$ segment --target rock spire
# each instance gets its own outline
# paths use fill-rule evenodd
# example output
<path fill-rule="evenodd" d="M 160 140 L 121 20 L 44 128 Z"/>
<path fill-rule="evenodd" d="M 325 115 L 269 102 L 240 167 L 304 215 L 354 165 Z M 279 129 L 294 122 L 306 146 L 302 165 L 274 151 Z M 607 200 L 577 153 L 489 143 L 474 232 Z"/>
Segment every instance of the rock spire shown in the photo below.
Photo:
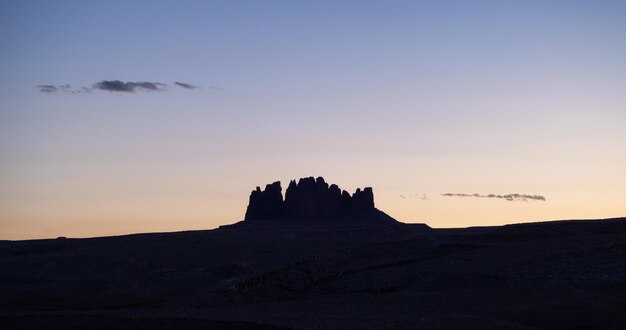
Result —
<path fill-rule="evenodd" d="M 355 193 L 351 195 L 334 184 L 329 185 L 322 177 L 305 177 L 297 181 L 291 180 L 286 190 L 284 201 L 280 182 L 269 183 L 263 191 L 258 187 L 252 191 L 244 220 L 276 219 L 289 218 L 312 218 L 321 217 L 328 218 L 352 214 L 362 211 L 375 209 L 372 188 L 357 189 Z"/>

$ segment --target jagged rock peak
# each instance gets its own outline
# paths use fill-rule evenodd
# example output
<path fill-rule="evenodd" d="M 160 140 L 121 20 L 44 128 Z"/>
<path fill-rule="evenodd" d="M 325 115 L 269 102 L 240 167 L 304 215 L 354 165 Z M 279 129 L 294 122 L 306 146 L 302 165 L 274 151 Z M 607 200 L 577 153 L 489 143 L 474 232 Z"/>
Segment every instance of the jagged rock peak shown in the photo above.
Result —
<path fill-rule="evenodd" d="M 359 211 L 375 209 L 372 188 L 357 189 L 355 193 L 351 195 L 334 184 L 329 185 L 322 177 L 305 177 L 298 180 L 291 180 L 285 192 L 285 197 L 283 201 L 280 182 L 275 182 L 267 185 L 263 191 L 258 187 L 252 191 L 244 220 L 295 218 L 331 217 L 346 215 Z"/>
<path fill-rule="evenodd" d="M 284 214 L 284 205 L 281 185 L 279 181 L 266 185 L 265 190 L 261 191 L 260 187 L 257 186 L 251 193 L 245 217 L 247 219 L 270 219 Z"/>

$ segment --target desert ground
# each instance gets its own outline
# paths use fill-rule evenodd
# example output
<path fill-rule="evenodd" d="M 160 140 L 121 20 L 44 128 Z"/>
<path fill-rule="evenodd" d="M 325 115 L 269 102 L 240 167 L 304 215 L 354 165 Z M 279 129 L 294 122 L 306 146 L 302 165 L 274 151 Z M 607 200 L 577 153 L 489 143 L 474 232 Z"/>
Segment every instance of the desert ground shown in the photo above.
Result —
<path fill-rule="evenodd" d="M 621 329 L 626 323 L 626 218 L 613 219 L 540 222 L 501 226 L 452 229 L 434 229 L 422 224 L 351 225 L 310 221 L 297 224 L 271 221 L 224 226 L 215 230 L 141 234 L 81 239 L 65 238 L 19 241 L 0 241 L 0 329 L 146 329 L 264 329 L 285 328 L 308 329 L 382 328 L 393 329 Z"/>

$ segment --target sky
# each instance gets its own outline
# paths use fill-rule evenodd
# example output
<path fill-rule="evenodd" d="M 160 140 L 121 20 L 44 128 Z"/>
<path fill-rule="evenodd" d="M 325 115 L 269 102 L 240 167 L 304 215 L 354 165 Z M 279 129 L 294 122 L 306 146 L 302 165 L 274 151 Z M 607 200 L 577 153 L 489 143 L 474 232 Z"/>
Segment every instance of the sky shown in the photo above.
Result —
<path fill-rule="evenodd" d="M 242 220 L 251 189 L 279 180 L 285 189 L 289 179 L 318 175 L 352 193 L 358 187 L 372 186 L 377 207 L 401 221 L 440 227 L 481 226 L 544 220 L 619 217 L 626 213 L 626 1 L 64 1 L 0 0 L 0 239 L 100 236 L 144 232 L 208 229 Z"/>

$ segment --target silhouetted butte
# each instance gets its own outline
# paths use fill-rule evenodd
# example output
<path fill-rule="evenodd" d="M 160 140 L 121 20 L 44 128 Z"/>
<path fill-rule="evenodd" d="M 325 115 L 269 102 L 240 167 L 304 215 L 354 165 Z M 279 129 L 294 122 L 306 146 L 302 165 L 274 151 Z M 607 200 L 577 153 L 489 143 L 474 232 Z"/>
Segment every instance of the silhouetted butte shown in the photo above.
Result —
<path fill-rule="evenodd" d="M 297 180 L 291 180 L 287 188 L 283 199 L 281 183 L 277 181 L 266 185 L 264 191 L 259 187 L 252 191 L 250 197 L 245 217 L 245 222 L 273 219 L 319 219 L 354 218 L 356 221 L 380 217 L 382 222 L 396 221 L 379 210 L 375 208 L 372 187 L 367 187 L 362 190 L 358 189 L 351 195 L 346 191 L 341 189 L 335 184 L 329 184 L 321 177 L 307 177 Z"/>

